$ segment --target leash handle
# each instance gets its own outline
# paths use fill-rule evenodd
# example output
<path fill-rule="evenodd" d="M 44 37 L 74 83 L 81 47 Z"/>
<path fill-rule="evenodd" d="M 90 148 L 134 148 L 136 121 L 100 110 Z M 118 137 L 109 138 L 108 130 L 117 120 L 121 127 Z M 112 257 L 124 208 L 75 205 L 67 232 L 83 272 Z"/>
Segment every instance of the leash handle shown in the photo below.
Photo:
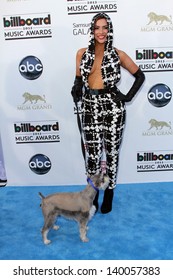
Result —
<path fill-rule="evenodd" d="M 81 121 L 79 113 L 78 106 L 77 102 L 75 102 L 76 109 L 77 113 L 77 121 L 80 134 L 81 138 L 81 148 L 84 160 L 86 160 L 85 149 L 85 147 L 82 135 L 82 128 Z"/>

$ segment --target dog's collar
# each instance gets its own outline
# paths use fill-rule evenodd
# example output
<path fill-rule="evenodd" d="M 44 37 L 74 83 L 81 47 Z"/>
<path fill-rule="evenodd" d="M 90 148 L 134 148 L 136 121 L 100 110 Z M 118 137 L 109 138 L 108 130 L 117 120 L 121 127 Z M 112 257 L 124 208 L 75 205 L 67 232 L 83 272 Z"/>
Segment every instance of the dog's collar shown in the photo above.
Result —
<path fill-rule="evenodd" d="M 95 186 L 92 180 L 90 180 L 92 179 L 88 177 L 87 180 L 87 182 L 91 185 L 94 190 L 98 191 L 98 188 L 96 187 Z"/>

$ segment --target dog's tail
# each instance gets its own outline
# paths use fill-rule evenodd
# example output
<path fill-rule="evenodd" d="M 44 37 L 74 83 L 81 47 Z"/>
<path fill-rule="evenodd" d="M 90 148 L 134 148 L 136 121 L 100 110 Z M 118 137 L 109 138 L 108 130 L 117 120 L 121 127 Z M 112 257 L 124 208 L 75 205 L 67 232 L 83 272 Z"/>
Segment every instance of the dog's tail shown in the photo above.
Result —
<path fill-rule="evenodd" d="M 43 199 L 46 197 L 40 192 L 39 191 L 39 196 Z"/>

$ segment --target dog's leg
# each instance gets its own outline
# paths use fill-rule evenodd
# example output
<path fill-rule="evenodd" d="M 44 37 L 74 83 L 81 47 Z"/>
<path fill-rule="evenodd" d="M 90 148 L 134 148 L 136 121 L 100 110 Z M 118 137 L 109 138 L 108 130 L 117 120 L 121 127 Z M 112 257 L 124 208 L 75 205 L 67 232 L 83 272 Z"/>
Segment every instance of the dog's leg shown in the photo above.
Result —
<path fill-rule="evenodd" d="M 45 222 L 43 227 L 42 230 L 42 236 L 44 244 L 47 245 L 51 243 L 51 240 L 47 239 L 47 236 L 50 229 L 51 228 L 53 227 L 55 219 L 55 216 L 51 215 L 49 215 L 46 219 L 45 217 Z"/>
<path fill-rule="evenodd" d="M 92 205 L 89 212 L 89 220 L 91 220 L 94 215 L 97 211 L 96 207 L 94 206 L 96 205 Z"/>
<path fill-rule="evenodd" d="M 42 232 L 42 236 L 44 244 L 47 245 L 51 243 L 51 240 L 47 239 L 47 234 L 48 236 L 49 229 L 45 229 L 43 226 Z"/>
<path fill-rule="evenodd" d="M 59 226 L 57 225 L 53 225 L 53 229 L 56 230 L 60 229 L 59 228 Z"/>
<path fill-rule="evenodd" d="M 55 230 L 57 230 L 61 227 L 58 225 L 57 225 L 53 224 L 52 228 Z M 57 219 L 56 218 L 56 220 L 57 220 Z M 55 221 L 54 220 L 54 222 L 55 222 Z"/>
<path fill-rule="evenodd" d="M 87 232 L 87 228 L 86 224 L 82 223 L 80 223 L 79 227 L 80 225 L 80 237 L 83 242 L 88 242 L 89 240 L 86 235 Z"/>
<path fill-rule="evenodd" d="M 88 242 L 89 240 L 86 235 L 87 233 L 87 228 L 88 230 L 87 225 L 88 219 L 84 218 L 79 221 L 79 225 L 80 239 L 84 242 Z"/>

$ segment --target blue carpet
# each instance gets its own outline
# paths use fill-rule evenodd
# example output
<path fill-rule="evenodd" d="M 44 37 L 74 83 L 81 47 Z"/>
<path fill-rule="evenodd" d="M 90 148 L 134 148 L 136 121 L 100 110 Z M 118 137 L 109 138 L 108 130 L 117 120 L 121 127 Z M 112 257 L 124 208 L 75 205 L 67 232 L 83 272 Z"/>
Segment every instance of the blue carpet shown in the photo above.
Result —
<path fill-rule="evenodd" d="M 45 195 L 55 192 L 64 190 L 63 186 L 29 187 L 8 187 L 0 188 L 0 223 L 1 227 L 0 238 L 0 260 L 111 260 L 173 260 L 173 184 L 171 183 L 154 183 L 118 185 L 116 189 L 113 205 L 113 210 L 111 213 L 104 215 L 98 212 L 90 222 L 89 227 L 88 236 L 90 240 L 88 243 L 82 243 L 79 238 L 78 227 L 77 223 L 73 221 L 60 218 L 59 221 L 60 229 L 57 231 L 50 230 L 49 237 L 53 242 L 49 245 L 44 245 L 42 241 L 40 230 L 43 224 L 43 219 L 40 207 L 40 198 L 38 195 L 39 190 Z M 84 188 L 83 186 L 66 186 L 65 191 L 78 191 Z M 103 192 L 98 200 L 102 200 Z"/>

